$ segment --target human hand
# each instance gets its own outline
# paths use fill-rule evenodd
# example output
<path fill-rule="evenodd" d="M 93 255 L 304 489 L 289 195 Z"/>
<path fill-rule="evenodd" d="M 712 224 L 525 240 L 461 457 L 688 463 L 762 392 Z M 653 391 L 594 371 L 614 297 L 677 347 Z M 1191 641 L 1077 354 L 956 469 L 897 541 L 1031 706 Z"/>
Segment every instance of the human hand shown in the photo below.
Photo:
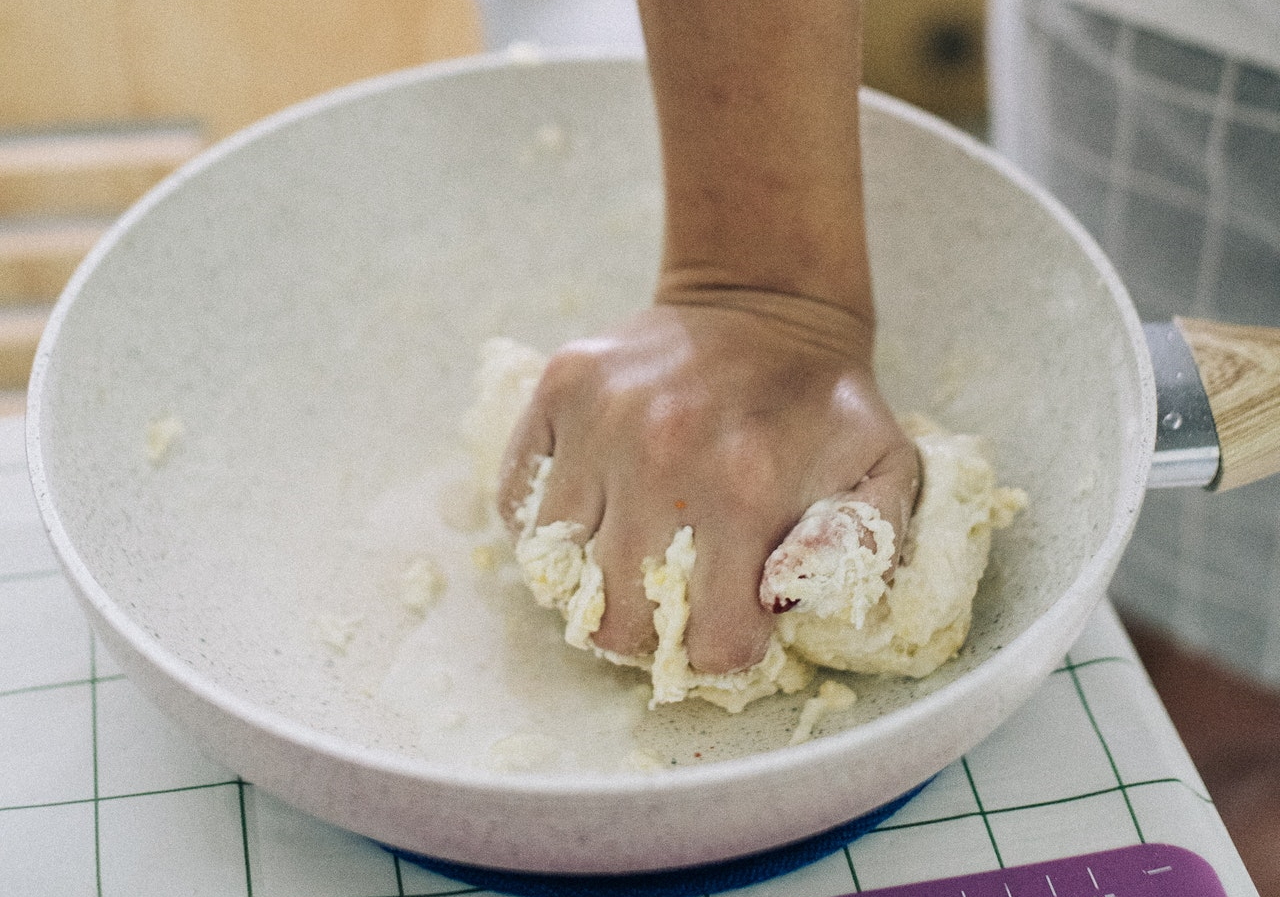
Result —
<path fill-rule="evenodd" d="M 566 346 L 553 356 L 508 448 L 499 495 L 501 512 L 514 531 L 514 512 L 527 496 L 533 458 L 550 455 L 555 460 L 536 524 L 565 520 L 581 524 L 582 541 L 595 536 L 595 557 L 604 572 L 605 613 L 592 641 L 599 647 L 627 655 L 648 654 L 656 645 L 652 606 L 643 593 L 642 560 L 662 555 L 679 527 L 692 525 L 697 558 L 688 586 L 690 614 L 684 638 L 691 666 L 706 673 L 744 669 L 763 657 L 773 625 L 772 598 L 760 599 L 763 564 L 814 500 L 843 494 L 876 507 L 899 535 L 904 529 L 920 483 L 917 454 L 879 394 L 871 368 L 871 325 L 841 312 L 761 291 L 701 291 L 694 296 L 669 292 L 616 330 Z"/>
<path fill-rule="evenodd" d="M 592 641 L 601 648 L 628 655 L 648 653 L 656 646 L 652 604 L 644 597 L 642 560 L 661 557 L 681 526 L 693 526 L 696 560 L 686 591 L 690 608 L 684 643 L 693 669 L 714 673 L 741 669 L 764 657 L 772 627 L 775 598 L 760 586 L 766 560 L 814 501 L 839 496 L 869 503 L 902 534 L 919 486 L 918 456 L 879 394 L 872 371 L 874 317 L 863 205 L 858 96 L 861 65 L 861 4 L 837 0 L 808 3 L 803 14 L 767 0 L 734 3 L 731 16 L 722 0 L 641 0 L 640 8 L 662 141 L 666 215 L 663 253 L 656 304 L 610 333 L 566 346 L 553 357 L 508 449 L 498 498 L 509 526 L 526 495 L 534 456 L 554 456 L 536 525 L 562 520 L 578 523 L 582 541 L 595 537 L 594 558 L 603 570 L 606 610 Z M 831 522 L 804 529 L 785 545 L 778 563 L 836 535 Z"/>

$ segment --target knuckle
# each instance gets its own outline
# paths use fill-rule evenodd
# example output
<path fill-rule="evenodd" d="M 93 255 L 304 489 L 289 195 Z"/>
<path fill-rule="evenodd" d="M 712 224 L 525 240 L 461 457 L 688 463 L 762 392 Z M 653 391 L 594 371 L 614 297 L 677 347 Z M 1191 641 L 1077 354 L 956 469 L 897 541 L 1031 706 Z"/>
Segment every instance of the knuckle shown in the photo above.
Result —
<path fill-rule="evenodd" d="M 696 394 L 680 394 L 665 392 L 658 395 L 644 398 L 636 438 L 643 462 L 658 475 L 666 474 L 697 461 L 709 418 L 705 402 Z"/>
<path fill-rule="evenodd" d="M 783 488 L 780 458 L 768 443 L 753 433 L 739 432 L 725 442 L 717 460 L 729 489 L 725 496 L 727 513 L 734 517 L 746 517 L 761 519 L 773 516 L 782 500 Z"/>
<path fill-rule="evenodd" d="M 584 382 L 589 382 L 596 375 L 599 364 L 597 354 L 584 345 L 571 343 L 555 352 L 548 361 L 543 373 L 538 390 L 540 398 L 553 403 L 565 397 L 576 393 Z"/>

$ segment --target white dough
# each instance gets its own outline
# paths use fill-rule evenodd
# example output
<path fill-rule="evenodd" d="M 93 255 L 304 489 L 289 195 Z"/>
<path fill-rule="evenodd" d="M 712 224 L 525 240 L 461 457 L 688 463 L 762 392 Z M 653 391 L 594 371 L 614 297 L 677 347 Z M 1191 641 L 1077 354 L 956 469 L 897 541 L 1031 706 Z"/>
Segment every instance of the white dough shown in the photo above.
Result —
<path fill-rule="evenodd" d="M 530 496 L 516 514 L 522 529 L 515 550 L 516 561 L 536 603 L 565 616 L 567 642 L 614 662 L 648 670 L 654 686 L 650 707 L 697 696 L 735 713 L 757 698 L 802 690 L 812 679 L 814 665 L 857 672 L 923 677 L 955 655 L 967 635 L 973 598 L 988 561 L 992 530 L 1007 526 L 1027 499 L 1021 490 L 996 487 L 994 472 L 977 437 L 946 433 L 917 417 L 903 422 L 919 450 L 922 467 L 922 491 L 905 536 L 901 561 L 891 584 L 883 579 L 896 552 L 894 530 L 869 504 L 828 498 L 813 505 L 766 565 L 765 590 L 785 597 L 794 608 L 781 615 L 764 660 L 746 671 L 720 675 L 703 674 L 690 668 L 683 638 L 688 616 L 687 581 L 696 559 L 696 534 L 688 526 L 677 532 L 663 557 L 646 559 L 643 570 L 645 594 L 653 604 L 659 646 L 651 656 L 623 657 L 591 645 L 605 608 L 602 571 L 593 556 L 593 542 L 580 525 L 563 521 L 535 525 L 553 460 L 542 457 L 532 475 Z M 492 445 L 503 446 L 545 361 L 531 351 L 505 339 L 484 349 L 480 374 L 482 409 L 468 416 L 472 444 L 483 447 L 476 481 L 488 495 L 496 494 L 496 483 L 484 483 L 482 477 L 498 475 Z M 811 729 L 819 714 L 851 704 L 849 697 L 830 688 L 827 702 L 814 706 L 805 722 Z"/>
<path fill-rule="evenodd" d="M 401 601 L 406 608 L 418 612 L 423 612 L 437 602 L 447 587 L 447 580 L 439 565 L 433 558 L 419 557 L 414 560 L 401 575 Z"/>
<path fill-rule="evenodd" d="M 828 713 L 849 709 L 856 701 L 856 692 L 836 680 L 827 680 L 820 685 L 816 696 L 806 701 L 789 743 L 795 746 L 811 739 L 814 729 Z"/>
<path fill-rule="evenodd" d="M 185 435 L 186 429 L 182 419 L 175 415 L 170 415 L 151 421 L 146 428 L 145 438 L 147 459 L 155 466 L 161 466 L 166 463 L 175 444 Z"/>
<path fill-rule="evenodd" d="M 495 504 L 501 464 L 510 435 L 524 409 L 528 406 L 547 360 L 538 352 L 507 338 L 493 338 L 486 341 L 481 350 L 481 374 L 476 381 L 479 393 L 474 403 L 464 415 L 462 432 L 473 470 L 471 486 L 475 495 L 469 497 L 471 506 L 480 508 L 485 515 Z"/>
<path fill-rule="evenodd" d="M 919 678 L 928 675 L 957 652 L 968 633 L 973 598 L 987 563 L 993 529 L 1008 526 L 1027 500 L 1022 490 L 997 488 L 992 467 L 983 455 L 978 437 L 944 433 L 917 418 L 904 422 L 920 453 L 923 474 L 921 493 L 906 532 L 902 561 L 889 588 L 881 588 L 883 567 L 869 566 L 859 579 L 815 577 L 808 588 L 831 590 L 826 602 L 834 601 L 840 593 L 851 613 L 808 613 L 804 598 L 796 608 L 778 619 L 778 635 L 791 651 L 820 666 L 863 673 L 885 673 Z M 815 551 L 809 566 L 819 568 L 839 566 L 832 556 L 844 550 L 835 546 Z M 868 605 L 866 595 L 880 595 Z"/>

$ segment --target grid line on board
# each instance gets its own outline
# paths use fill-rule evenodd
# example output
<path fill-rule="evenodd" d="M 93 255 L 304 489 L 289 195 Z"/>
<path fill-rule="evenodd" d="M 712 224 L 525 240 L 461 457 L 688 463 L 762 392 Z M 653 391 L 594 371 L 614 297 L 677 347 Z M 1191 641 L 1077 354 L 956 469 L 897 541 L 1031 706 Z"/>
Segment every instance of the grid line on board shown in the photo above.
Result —
<path fill-rule="evenodd" d="M 847 868 L 850 874 L 854 888 L 856 893 L 861 893 L 862 889 L 848 845 L 846 844 L 842 849 Z"/>
<path fill-rule="evenodd" d="M 39 692 L 45 692 L 78 687 L 88 687 L 95 681 L 89 678 L 29 686 L 4 691 L 0 691 L 0 699 Z M 115 674 L 95 680 L 101 682 L 109 682 L 121 680 L 125 678 L 124 674 Z"/>
<path fill-rule="evenodd" d="M 245 794 L 246 784 L 244 780 L 238 777 L 235 783 L 238 793 L 238 805 L 242 844 L 247 897 L 253 897 L 253 881 L 251 859 L 249 828 L 247 816 Z"/>
<path fill-rule="evenodd" d="M 90 636 L 89 652 L 90 672 L 89 686 L 90 696 L 92 743 L 93 831 L 94 867 L 98 897 L 103 897 L 102 874 L 100 776 L 98 727 L 98 691 L 96 679 L 97 673 L 97 640 Z"/>
<path fill-rule="evenodd" d="M 1075 794 L 1067 797 L 989 809 L 897 824 L 890 822 L 883 823 L 874 830 L 878 832 L 902 830 L 924 827 L 937 824 L 975 818 L 1010 814 L 1049 807 L 1065 805 L 1093 798 L 1149 786 L 1171 784 L 1181 785 L 1196 798 L 1209 805 L 1213 803 L 1211 799 L 1201 794 L 1186 781 L 1176 777 L 1165 777 L 1133 782 L 1108 788 Z"/>
<path fill-rule="evenodd" d="M 239 779 L 225 781 L 151 790 L 56 801 L 33 803 L 21 805 L 0 806 L 0 812 L 53 808 L 58 807 L 109 803 L 141 798 L 187 793 L 235 786 L 239 784 L 249 784 Z"/>
<path fill-rule="evenodd" d="M 401 866 L 401 861 L 398 855 L 393 855 L 393 867 L 395 876 L 397 892 L 397 897 L 404 897 L 405 893 L 404 889 L 403 874 Z"/>
<path fill-rule="evenodd" d="M 1005 864 L 1002 856 L 993 830 L 991 826 L 988 814 L 984 807 L 968 762 L 967 757 L 962 757 L 960 761 L 978 810 L 978 814 L 981 818 L 996 859 L 999 868 L 1005 868 Z"/>
<path fill-rule="evenodd" d="M 1072 670 L 1077 670 L 1102 664 L 1115 663 L 1127 664 L 1131 666 L 1136 666 L 1133 659 L 1117 655 L 1106 655 L 1083 661 L 1063 665 L 1053 670 L 1053 674 L 1060 674 L 1067 673 Z"/>
<path fill-rule="evenodd" d="M 1069 653 L 1066 658 L 1066 668 L 1092 728 L 1100 743 L 1115 779 L 1140 843 L 1145 843 L 1145 837 L 1128 793 L 1127 786 L 1122 777 L 1109 744 L 1103 734 L 1088 700 L 1076 668 L 1072 663 Z"/>
<path fill-rule="evenodd" d="M 59 568 L 44 568 L 42 569 L 19 571 L 0 574 L 0 586 L 16 583 L 29 582 L 57 577 L 63 574 Z"/>
<path fill-rule="evenodd" d="M 1005 863 L 988 817 L 1068 803 L 1118 792 L 1124 797 L 1138 837 L 1142 839 L 1141 827 L 1127 793 L 1129 789 L 1161 784 L 1179 783 L 1201 801 L 1212 804 L 1211 800 L 1183 779 L 1171 777 L 1124 783 L 1091 707 L 1077 671 L 1088 667 L 1118 663 L 1132 665 L 1132 659 L 1116 655 L 1105 655 L 1077 662 L 1068 655 L 1064 665 L 1054 670 L 1053 675 L 1068 675 L 1105 753 L 1117 782 L 1115 787 L 1091 791 L 1049 801 L 1033 802 L 993 809 L 984 806 L 966 758 L 960 760 L 978 809 L 976 812 L 942 816 L 897 825 L 888 819 L 873 831 L 884 832 L 917 829 L 973 817 L 982 819 L 998 863 L 1002 869 Z M 62 801 L 19 807 L 0 807 L 0 811 L 91 802 L 94 806 L 95 832 L 95 868 L 99 877 L 98 894 L 102 896 L 101 879 L 101 850 L 98 807 L 102 803 L 133 798 L 234 786 L 238 790 L 240 837 L 243 853 L 247 897 L 253 896 L 252 862 L 253 846 L 247 814 L 246 789 L 252 786 L 240 779 L 168 789 L 161 789 L 106 796 L 99 794 L 96 691 L 98 682 L 116 681 L 125 678 L 121 673 L 100 678 L 93 674 L 89 679 L 18 690 L 9 694 L 79 686 L 91 688 L 94 734 L 94 797 L 76 801 Z M 406 894 L 399 859 L 387 856 L 394 863 L 398 894 L 386 897 L 418 897 Z M 853 860 L 846 846 L 844 853 L 852 883 L 857 893 L 862 890 Z M 462 889 L 421 895 L 427 897 L 475 893 L 477 889 Z M 97 671 L 97 644 L 91 641 L 91 674 Z"/>

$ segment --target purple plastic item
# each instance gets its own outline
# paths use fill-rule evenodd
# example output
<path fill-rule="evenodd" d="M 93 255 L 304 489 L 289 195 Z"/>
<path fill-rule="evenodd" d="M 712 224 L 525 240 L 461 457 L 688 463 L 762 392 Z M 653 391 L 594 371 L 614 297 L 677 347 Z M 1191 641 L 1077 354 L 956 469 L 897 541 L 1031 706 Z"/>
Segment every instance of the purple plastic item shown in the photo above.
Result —
<path fill-rule="evenodd" d="M 1227 897 L 1222 885 L 1209 863 L 1191 851 L 1165 844 L 1143 844 L 1114 850 L 914 884 L 860 892 L 856 897 Z"/>

